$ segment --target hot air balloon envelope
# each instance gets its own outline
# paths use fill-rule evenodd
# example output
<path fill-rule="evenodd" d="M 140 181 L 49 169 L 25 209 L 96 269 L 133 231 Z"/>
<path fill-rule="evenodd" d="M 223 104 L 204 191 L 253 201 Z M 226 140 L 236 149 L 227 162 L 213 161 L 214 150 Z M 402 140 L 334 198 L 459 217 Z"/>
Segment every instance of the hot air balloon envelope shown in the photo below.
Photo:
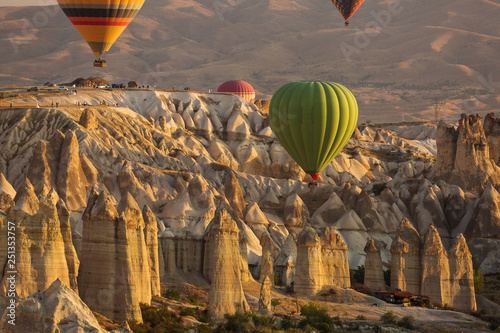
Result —
<path fill-rule="evenodd" d="M 141 8 L 145 0 L 58 0 L 59 5 L 67 16 L 90 46 L 96 57 L 109 50 L 112 45 L 121 34 L 136 15 Z"/>
<path fill-rule="evenodd" d="M 271 99 L 269 110 L 270 123 L 274 133 L 282 145 L 303 170 L 316 179 L 318 175 L 333 159 L 345 145 L 355 130 L 358 114 L 358 106 L 353 94 L 346 88 L 340 84 L 327 82 L 291 82 L 278 89 Z"/>
<path fill-rule="evenodd" d="M 365 0 L 332 0 L 332 1 L 344 18 L 346 20 L 353 15 L 358 8 L 364 1 Z"/>
<path fill-rule="evenodd" d="M 244 81 L 238 80 L 232 80 L 224 83 L 218 88 L 217 92 L 231 93 L 239 96 L 245 99 L 250 102 L 254 102 L 255 98 L 255 92 L 252 86 L 248 83 Z"/>

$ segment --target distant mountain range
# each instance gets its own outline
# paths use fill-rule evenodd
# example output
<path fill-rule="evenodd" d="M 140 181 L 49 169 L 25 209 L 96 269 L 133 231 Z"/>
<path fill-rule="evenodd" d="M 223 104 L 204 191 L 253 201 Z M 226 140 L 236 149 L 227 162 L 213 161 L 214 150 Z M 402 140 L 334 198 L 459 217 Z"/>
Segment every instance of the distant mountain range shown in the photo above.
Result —
<path fill-rule="evenodd" d="M 0 9 L 0 85 L 26 84 L 32 85 L 47 82 L 67 82 L 79 76 L 101 76 L 112 82 L 125 82 L 133 80 L 161 88 L 181 88 L 188 86 L 193 90 L 215 89 L 223 82 L 230 79 L 243 79 L 255 87 L 258 98 L 270 98 L 275 90 L 287 82 L 297 80 L 328 80 L 344 84 L 356 92 L 364 120 L 377 117 L 384 110 L 398 111 L 398 120 L 433 120 L 436 108 L 444 110 L 438 116 L 457 118 L 456 113 L 499 111 L 500 73 L 500 27 L 497 19 L 500 15 L 500 0 L 403 0 L 365 1 L 352 18 L 350 27 L 344 27 L 344 20 L 331 1 L 251 0 L 147 0 L 139 14 L 107 54 L 108 65 L 107 69 L 93 69 L 92 64 L 94 57 L 89 48 L 58 7 L 4 7 Z M 392 112 L 384 120 L 395 119 Z"/>

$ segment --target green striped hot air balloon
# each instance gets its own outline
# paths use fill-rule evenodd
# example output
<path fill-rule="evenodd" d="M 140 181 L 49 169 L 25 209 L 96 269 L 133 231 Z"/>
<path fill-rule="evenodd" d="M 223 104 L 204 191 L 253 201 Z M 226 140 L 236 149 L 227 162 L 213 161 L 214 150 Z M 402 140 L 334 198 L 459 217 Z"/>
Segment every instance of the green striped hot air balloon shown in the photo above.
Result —
<path fill-rule="evenodd" d="M 271 99 L 269 111 L 271 126 L 277 138 L 291 156 L 305 172 L 311 175 L 314 180 L 318 179 L 319 174 L 343 148 L 355 130 L 358 116 L 358 107 L 354 96 L 348 89 L 337 83 L 311 81 L 307 82 L 291 82 L 278 89 Z"/>

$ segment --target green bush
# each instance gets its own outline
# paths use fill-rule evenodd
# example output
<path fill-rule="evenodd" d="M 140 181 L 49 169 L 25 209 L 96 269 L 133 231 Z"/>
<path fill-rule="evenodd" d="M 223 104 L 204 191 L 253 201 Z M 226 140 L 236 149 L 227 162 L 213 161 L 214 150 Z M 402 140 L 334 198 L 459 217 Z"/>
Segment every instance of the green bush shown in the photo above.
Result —
<path fill-rule="evenodd" d="M 274 308 L 275 307 L 281 304 L 281 300 L 279 299 L 274 298 L 274 299 L 271 300 L 271 304 Z"/>
<path fill-rule="evenodd" d="M 298 326 L 292 321 L 287 319 L 283 319 L 281 325 L 282 330 L 284 330 L 286 331 L 293 328 L 295 328 Z"/>
<path fill-rule="evenodd" d="M 412 330 L 414 328 L 415 320 L 413 316 L 409 315 L 404 317 L 398 322 L 398 326 Z"/>
<path fill-rule="evenodd" d="M 474 284 L 475 293 L 477 293 L 481 292 L 484 287 L 484 277 L 480 268 L 473 270 Z"/>
<path fill-rule="evenodd" d="M 218 327 L 216 331 L 221 333 L 226 332 L 269 332 L 273 330 L 277 330 L 277 327 L 273 324 L 275 324 L 275 318 L 271 317 L 260 316 L 250 313 L 237 313 L 233 315 L 225 315 L 226 320 L 227 320 L 225 324 Z"/>
<path fill-rule="evenodd" d="M 201 311 L 196 315 L 196 319 L 201 322 L 204 323 L 210 323 L 211 317 L 208 311 L 208 310 L 204 309 L 206 310 Z"/>
<path fill-rule="evenodd" d="M 300 321 L 298 327 L 304 330 L 308 325 L 318 330 L 323 333 L 327 333 L 332 330 L 332 326 L 333 320 L 328 314 L 328 310 L 327 306 L 321 304 L 315 301 L 313 301 L 301 307 L 301 315 L 306 318 Z"/>
<path fill-rule="evenodd" d="M 381 192 L 382 192 L 387 188 L 387 184 L 385 183 L 376 183 L 378 184 L 374 184 L 372 188 L 373 193 L 377 196 L 381 194 Z"/>
<path fill-rule="evenodd" d="M 200 325 L 196 327 L 197 333 L 211 333 L 212 331 L 209 326 L 205 325 L 201 324 L 203 325 Z"/>
<path fill-rule="evenodd" d="M 393 311 L 389 311 L 382 315 L 380 320 L 385 324 L 396 324 L 396 316 Z"/>
<path fill-rule="evenodd" d="M 174 314 L 170 313 L 165 307 L 156 308 L 158 307 L 145 304 L 140 304 L 141 308 L 143 323 L 140 324 L 134 321 L 129 322 L 131 329 L 136 333 L 144 333 L 183 332 L 183 330 L 180 326 L 180 318 Z"/>
<path fill-rule="evenodd" d="M 353 278 L 355 282 L 363 284 L 364 283 L 365 267 L 364 265 L 360 265 L 362 266 L 357 266 L 357 268 L 354 272 L 353 274 Z"/>
<path fill-rule="evenodd" d="M 181 291 L 174 289 L 169 289 L 171 288 L 167 289 L 165 293 L 164 292 L 164 297 L 167 298 L 172 299 L 178 301 L 180 300 Z"/>
<path fill-rule="evenodd" d="M 358 315 L 356 318 L 356 320 L 366 320 L 366 317 L 362 315 Z"/>
<path fill-rule="evenodd" d="M 195 294 L 191 294 L 190 296 L 189 294 L 188 300 L 190 304 L 194 305 L 198 305 L 198 296 Z"/>
<path fill-rule="evenodd" d="M 195 313 L 193 309 L 189 308 L 184 308 L 180 311 L 179 315 L 182 316 L 190 316 L 195 317 Z"/>

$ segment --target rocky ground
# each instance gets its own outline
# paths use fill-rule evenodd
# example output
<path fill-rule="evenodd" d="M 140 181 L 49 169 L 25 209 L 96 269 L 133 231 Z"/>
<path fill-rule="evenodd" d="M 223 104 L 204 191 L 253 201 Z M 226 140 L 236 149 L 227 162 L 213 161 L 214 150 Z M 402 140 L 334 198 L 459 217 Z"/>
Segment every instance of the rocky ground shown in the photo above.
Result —
<path fill-rule="evenodd" d="M 0 210 L 7 212 L 13 203 L 25 212 L 36 199 L 48 207 L 61 199 L 66 208 L 74 247 L 80 261 L 89 263 L 81 254 L 89 235 L 84 226 L 91 221 L 109 221 L 115 217 L 103 216 L 92 210 L 86 214 L 94 190 L 102 195 L 99 204 L 117 207 L 116 215 L 130 230 L 147 226 L 146 222 L 131 227 L 128 212 L 148 206 L 157 222 L 158 241 L 167 261 L 169 239 L 196 241 L 204 236 L 222 198 L 226 198 L 243 224 L 238 226 L 246 237 L 248 266 L 255 277 L 260 271 L 264 237 L 275 258 L 284 250 L 288 234 L 296 237 L 308 222 L 322 235 L 328 227 L 333 227 L 347 244 L 348 264 L 353 269 L 364 263 L 366 238 L 371 236 L 380 250 L 383 266 L 389 267 L 392 240 L 402 219 L 406 217 L 422 236 L 433 223 L 447 251 L 457 233 L 464 233 L 473 256 L 474 264 L 486 273 L 498 273 L 500 265 L 499 241 L 500 219 L 500 167 L 490 157 L 500 156 L 498 119 L 487 118 L 488 129 L 483 129 L 481 119 L 465 116 L 456 124 L 415 124 L 359 127 L 345 148 L 321 174 L 317 189 L 307 186 L 310 180 L 274 138 L 267 115 L 252 104 L 232 95 L 145 90 L 95 89 L 78 89 L 77 93 L 70 91 L 50 91 L 26 92 L 12 89 L 0 102 Z M 447 322 L 472 330 L 482 326 L 472 317 L 454 312 L 419 309 L 405 309 L 383 304 L 376 308 L 371 306 L 375 301 L 352 291 L 341 291 L 349 294 L 341 303 L 327 303 L 332 313 L 353 321 L 361 313 L 369 320 L 378 320 L 390 307 L 399 317 L 411 313 L 423 327 Z M 203 257 L 187 249 L 177 254 L 176 266 L 162 268 L 186 278 L 186 282 L 208 293 L 209 285 L 202 275 L 190 274 Z M 251 281 L 242 285 L 249 305 L 258 307 L 260 285 Z M 295 299 L 277 290 L 272 296 L 284 299 L 276 312 L 293 312 Z M 167 273 L 161 277 L 163 292 L 168 285 L 182 286 Z M 53 282 L 47 280 L 33 290 L 47 289 Z M 70 284 L 76 273 L 71 271 L 63 278 Z M 53 251 L 66 251 L 61 241 L 61 248 Z"/>

